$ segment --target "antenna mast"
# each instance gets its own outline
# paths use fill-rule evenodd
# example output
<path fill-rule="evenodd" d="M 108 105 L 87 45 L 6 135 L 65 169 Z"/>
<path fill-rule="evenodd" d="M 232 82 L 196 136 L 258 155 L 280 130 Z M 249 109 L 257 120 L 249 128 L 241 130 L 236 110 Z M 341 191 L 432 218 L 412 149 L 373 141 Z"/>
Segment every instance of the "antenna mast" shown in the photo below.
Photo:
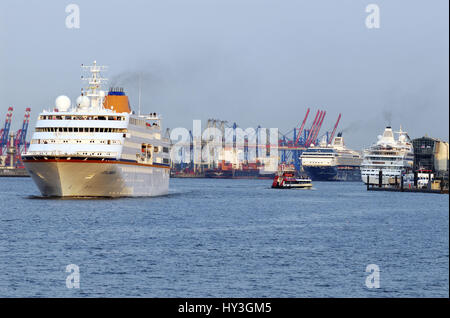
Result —
<path fill-rule="evenodd" d="M 104 96 L 100 94 L 99 90 L 101 89 L 102 82 L 108 79 L 101 77 L 100 72 L 106 70 L 106 66 L 98 66 L 95 60 L 92 65 L 87 66 L 82 64 L 81 66 L 85 71 L 89 71 L 91 73 L 91 77 L 84 78 L 82 75 L 82 80 L 87 81 L 89 85 L 87 87 L 87 92 L 86 96 L 90 97 L 91 101 L 91 107 L 97 108 L 102 106 L 102 100 Z"/>
<path fill-rule="evenodd" d="M 139 73 L 139 86 L 138 91 L 139 89 L 138 94 L 138 114 L 140 117 L 141 113 L 141 73 Z"/>

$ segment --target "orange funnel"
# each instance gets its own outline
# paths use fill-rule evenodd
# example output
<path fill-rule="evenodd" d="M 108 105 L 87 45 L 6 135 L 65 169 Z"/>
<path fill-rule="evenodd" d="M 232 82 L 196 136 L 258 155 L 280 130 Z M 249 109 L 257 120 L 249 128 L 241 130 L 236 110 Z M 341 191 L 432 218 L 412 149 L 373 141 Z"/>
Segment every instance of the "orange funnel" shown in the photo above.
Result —
<path fill-rule="evenodd" d="M 103 106 L 108 109 L 114 110 L 115 112 L 120 113 L 125 112 L 130 113 L 131 111 L 128 98 L 123 91 L 124 90 L 120 88 L 118 89 L 111 89 L 105 97 Z"/>

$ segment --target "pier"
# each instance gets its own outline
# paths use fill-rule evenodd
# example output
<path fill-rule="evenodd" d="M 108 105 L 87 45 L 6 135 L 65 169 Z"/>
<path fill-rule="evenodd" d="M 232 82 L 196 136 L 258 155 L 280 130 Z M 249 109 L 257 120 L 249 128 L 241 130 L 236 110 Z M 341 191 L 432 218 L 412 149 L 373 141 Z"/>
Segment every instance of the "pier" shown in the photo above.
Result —
<path fill-rule="evenodd" d="M 449 194 L 448 178 L 446 179 L 443 177 L 432 180 L 431 173 L 426 186 L 419 186 L 418 181 L 417 172 L 414 173 L 414 184 L 405 184 L 403 175 L 399 178 L 395 177 L 388 181 L 388 183 L 383 183 L 383 175 L 381 169 L 379 173 L 378 183 L 371 183 L 368 175 L 367 178 L 366 184 L 367 188 L 367 191 L 378 191 L 401 192 L 415 192 L 426 193 L 445 194 Z"/>
<path fill-rule="evenodd" d="M 7 168 L 1 167 L 0 170 L 0 177 L 29 177 L 29 175 L 25 168 Z"/>

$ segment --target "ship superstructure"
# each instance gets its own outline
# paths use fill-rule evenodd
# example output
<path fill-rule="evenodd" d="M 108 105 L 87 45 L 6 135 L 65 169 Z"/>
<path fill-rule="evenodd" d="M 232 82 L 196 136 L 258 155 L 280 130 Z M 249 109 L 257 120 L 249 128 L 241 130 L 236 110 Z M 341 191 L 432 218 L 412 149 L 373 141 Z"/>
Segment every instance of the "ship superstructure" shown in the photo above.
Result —
<path fill-rule="evenodd" d="M 412 171 L 414 160 L 413 146 L 408 134 L 400 129 L 397 133 L 399 138 L 395 139 L 394 133 L 391 127 L 389 126 L 385 128 L 383 135 L 378 137 L 378 141 L 370 147 L 364 150 L 363 158 L 364 157 L 361 167 L 361 173 L 362 181 L 366 183 L 377 184 L 379 184 L 380 170 L 382 174 L 382 184 L 389 184 L 391 179 L 395 179 L 396 176 L 398 180 L 400 180 L 402 173 L 409 173 Z"/>
<path fill-rule="evenodd" d="M 87 79 L 89 87 L 76 99 L 76 105 L 71 105 L 69 97 L 59 96 L 56 100 L 56 107 L 51 110 L 45 110 L 39 114 L 29 148 L 22 156 L 26 168 L 41 192 L 45 196 L 104 196 L 108 197 L 125 196 L 149 196 L 164 195 L 168 193 L 170 163 L 169 140 L 162 135 L 161 117 L 155 113 L 145 115 L 135 114 L 131 111 L 128 98 L 122 88 L 111 88 L 108 93 L 100 89 L 104 79 L 99 74 L 105 69 L 94 61 L 93 65 L 82 67 L 91 73 Z"/>
<path fill-rule="evenodd" d="M 346 147 L 341 133 L 339 133 L 337 137 L 335 137 L 332 144 L 327 144 L 325 140 L 324 140 L 317 146 L 310 147 L 304 151 L 300 157 L 303 169 L 311 178 L 314 181 L 359 181 L 361 177 L 360 172 L 360 167 L 362 159 L 361 154 Z"/>

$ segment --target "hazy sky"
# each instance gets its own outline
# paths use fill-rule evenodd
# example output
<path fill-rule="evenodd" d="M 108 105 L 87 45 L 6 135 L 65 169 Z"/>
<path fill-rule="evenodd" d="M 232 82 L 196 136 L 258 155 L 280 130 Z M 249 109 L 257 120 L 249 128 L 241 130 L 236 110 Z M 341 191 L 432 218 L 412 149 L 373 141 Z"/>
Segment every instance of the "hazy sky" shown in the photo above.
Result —
<path fill-rule="evenodd" d="M 106 75 L 112 84 L 124 86 L 137 110 L 137 74 L 141 72 L 143 80 L 142 108 L 144 112 L 157 112 L 163 114 L 165 127 L 192 127 L 192 119 L 217 118 L 237 123 L 242 127 L 277 127 L 284 133 L 301 124 L 308 106 L 312 111 L 308 122 L 309 126 L 318 107 L 328 112 L 321 131 L 331 130 L 339 113 L 343 113 L 340 128 L 345 130 L 346 143 L 356 149 L 373 143 L 389 121 L 397 130 L 400 124 L 414 138 L 426 134 L 448 140 L 449 126 L 449 4 L 448 0 L 418 1 L 374 1 L 227 0 L 79 1 L 32 1 L 2 0 L 0 15 L 0 119 L 2 127 L 8 106 L 15 106 L 13 130 L 19 130 L 26 105 L 32 107 L 32 127 L 40 110 L 53 107 L 56 96 L 66 94 L 74 101 L 82 88 L 80 64 L 90 64 L 93 60 L 110 67 Z M 380 11 L 380 29 L 367 29 L 365 7 L 371 3 L 379 4 Z M 80 6 L 80 29 L 66 28 L 66 6 L 72 2 Z"/>

